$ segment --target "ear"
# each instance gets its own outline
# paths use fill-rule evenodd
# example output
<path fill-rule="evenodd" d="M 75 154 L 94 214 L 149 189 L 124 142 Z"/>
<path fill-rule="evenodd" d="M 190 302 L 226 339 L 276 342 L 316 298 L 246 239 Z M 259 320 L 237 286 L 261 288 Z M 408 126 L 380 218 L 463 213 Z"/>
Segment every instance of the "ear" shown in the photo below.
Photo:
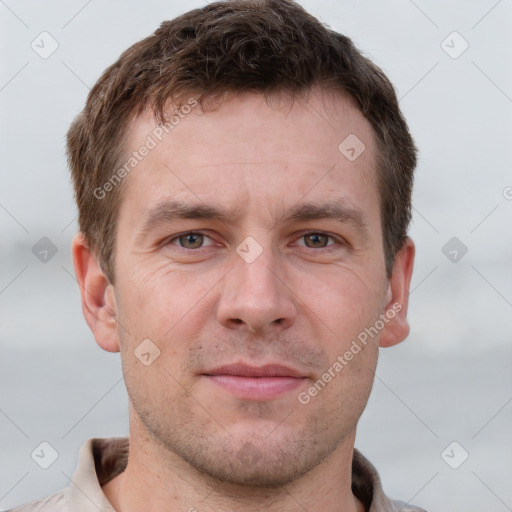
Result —
<path fill-rule="evenodd" d="M 110 352 L 119 352 L 119 346 L 116 313 L 116 309 L 113 286 L 109 282 L 88 245 L 83 234 L 79 233 L 74 238 L 72 244 L 72 254 L 75 272 L 80 289 L 83 314 L 99 346 Z"/>
<path fill-rule="evenodd" d="M 403 246 L 397 253 L 395 257 L 392 275 L 389 281 L 386 298 L 385 315 L 389 320 L 381 332 L 380 343 L 380 347 L 389 347 L 397 344 L 404 340 L 409 334 L 409 325 L 407 320 L 408 300 L 410 284 L 413 267 L 415 251 L 415 247 L 413 241 L 408 237 Z"/>

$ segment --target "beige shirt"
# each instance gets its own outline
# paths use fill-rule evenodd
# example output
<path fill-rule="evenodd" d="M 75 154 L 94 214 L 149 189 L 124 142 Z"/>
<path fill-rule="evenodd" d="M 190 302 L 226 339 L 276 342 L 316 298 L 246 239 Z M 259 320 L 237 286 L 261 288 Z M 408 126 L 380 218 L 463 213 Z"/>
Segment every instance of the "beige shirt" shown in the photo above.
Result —
<path fill-rule="evenodd" d="M 116 512 L 105 496 L 101 487 L 127 468 L 129 437 L 104 439 L 96 438 L 90 439 L 83 444 L 80 450 L 77 467 L 73 475 L 70 486 L 51 495 L 19 507 L 13 509 L 9 512 Z M 426 512 L 422 509 L 400 502 L 392 501 L 386 497 L 382 489 L 379 477 L 375 468 L 361 453 L 355 450 L 353 461 L 352 488 L 354 493 L 365 505 L 368 512 Z"/>

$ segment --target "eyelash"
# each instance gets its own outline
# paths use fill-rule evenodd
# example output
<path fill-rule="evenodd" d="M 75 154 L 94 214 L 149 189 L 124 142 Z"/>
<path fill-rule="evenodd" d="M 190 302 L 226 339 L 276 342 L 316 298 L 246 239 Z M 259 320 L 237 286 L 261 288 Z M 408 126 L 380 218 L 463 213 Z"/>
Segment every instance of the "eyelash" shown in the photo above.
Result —
<path fill-rule="evenodd" d="M 324 235 L 328 237 L 329 241 L 333 241 L 334 243 L 328 243 L 328 245 L 324 247 L 317 248 L 307 247 L 305 244 L 300 246 L 309 249 L 313 249 L 317 251 L 321 249 L 328 250 L 332 247 L 336 245 L 347 245 L 346 241 L 334 235 L 320 231 L 309 231 L 301 234 L 296 240 L 304 239 L 306 236 L 315 234 L 318 235 Z M 177 242 L 180 238 L 189 235 L 201 235 L 204 237 L 209 239 L 214 242 L 212 238 L 206 234 L 200 231 L 187 231 L 174 236 L 166 242 L 166 245 L 174 245 L 184 250 L 189 251 L 193 251 L 197 252 L 209 246 L 202 246 L 196 249 L 191 249 L 180 246 Z M 213 243 L 208 245 L 214 245 Z"/>
<path fill-rule="evenodd" d="M 176 235 L 169 239 L 166 243 L 166 245 L 175 245 L 180 248 L 185 250 L 192 251 L 197 251 L 205 247 L 203 246 L 199 247 L 201 248 L 195 249 L 189 249 L 181 246 L 173 242 L 176 242 L 182 237 L 189 235 L 200 235 L 213 241 L 213 239 L 204 233 L 200 231 L 188 231 Z"/>

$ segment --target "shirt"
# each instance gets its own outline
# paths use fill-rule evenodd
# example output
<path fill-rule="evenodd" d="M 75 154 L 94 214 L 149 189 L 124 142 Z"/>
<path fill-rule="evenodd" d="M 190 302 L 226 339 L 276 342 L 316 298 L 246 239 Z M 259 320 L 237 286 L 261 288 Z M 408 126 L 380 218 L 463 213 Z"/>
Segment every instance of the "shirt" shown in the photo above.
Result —
<path fill-rule="evenodd" d="M 93 438 L 86 441 L 80 449 L 77 467 L 72 477 L 72 482 L 70 486 L 46 497 L 10 510 L 9 512 L 116 512 L 104 494 L 101 487 L 118 475 L 123 472 L 127 465 L 128 459 L 129 437 L 119 438 Z M 390 500 L 384 493 L 376 469 L 358 450 L 354 450 L 352 473 L 352 491 L 365 506 L 368 512 L 425 512 L 424 510 L 402 502 Z"/>

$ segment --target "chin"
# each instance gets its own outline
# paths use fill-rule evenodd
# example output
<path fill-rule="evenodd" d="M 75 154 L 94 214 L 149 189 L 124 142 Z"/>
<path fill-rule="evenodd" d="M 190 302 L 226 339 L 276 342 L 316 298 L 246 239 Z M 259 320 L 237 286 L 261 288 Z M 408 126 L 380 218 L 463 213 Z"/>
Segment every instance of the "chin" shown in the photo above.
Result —
<path fill-rule="evenodd" d="M 234 436 L 226 435 L 207 443 L 201 442 L 192 444 L 177 450 L 175 445 L 173 450 L 191 466 L 200 473 L 223 483 L 238 486 L 258 488 L 276 488 L 297 480 L 317 466 L 335 450 L 336 446 L 321 442 L 315 437 L 290 436 L 286 439 L 277 439 L 256 434 L 249 436 Z"/>
<path fill-rule="evenodd" d="M 294 457 L 289 453 L 282 454 L 278 457 L 274 454 L 268 456 L 264 455 L 251 443 L 246 443 L 239 451 L 228 458 L 226 454 L 214 460 L 191 460 L 187 461 L 198 471 L 220 482 L 236 486 L 259 488 L 277 488 L 296 480 L 314 468 L 320 461 L 305 460 L 300 457 Z"/>

